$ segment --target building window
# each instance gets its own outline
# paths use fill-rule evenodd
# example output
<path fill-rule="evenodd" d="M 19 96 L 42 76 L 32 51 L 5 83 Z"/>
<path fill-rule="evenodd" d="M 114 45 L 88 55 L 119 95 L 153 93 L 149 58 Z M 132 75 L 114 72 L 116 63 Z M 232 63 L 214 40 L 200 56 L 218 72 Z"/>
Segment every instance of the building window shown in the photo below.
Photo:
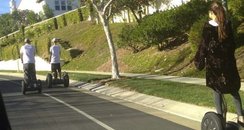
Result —
<path fill-rule="evenodd" d="M 61 8 L 62 10 L 66 10 L 66 4 L 65 0 L 62 0 L 61 3 Z"/>
<path fill-rule="evenodd" d="M 68 0 L 67 3 L 67 10 L 72 10 L 72 4 L 70 0 Z"/>
<path fill-rule="evenodd" d="M 60 5 L 59 0 L 55 0 L 55 10 L 60 10 Z"/>

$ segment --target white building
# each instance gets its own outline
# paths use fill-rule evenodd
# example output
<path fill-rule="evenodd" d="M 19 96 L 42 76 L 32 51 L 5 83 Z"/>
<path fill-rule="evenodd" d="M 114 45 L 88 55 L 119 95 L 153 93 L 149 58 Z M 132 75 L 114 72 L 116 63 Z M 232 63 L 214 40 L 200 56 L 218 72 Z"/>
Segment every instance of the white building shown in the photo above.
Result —
<path fill-rule="evenodd" d="M 41 12 L 43 12 L 43 7 L 44 5 L 48 5 L 53 11 L 54 15 L 55 16 L 77 8 L 79 7 L 79 3 L 78 0 L 21 0 L 20 3 L 17 8 L 19 10 L 31 10 L 38 14 Z"/>
<path fill-rule="evenodd" d="M 155 3 L 155 5 L 153 6 L 149 6 L 147 11 L 149 11 L 146 13 L 151 14 L 152 14 L 157 11 L 161 11 L 172 8 L 172 7 L 176 7 L 181 5 L 185 3 L 191 1 L 189 0 L 170 0 L 169 3 L 163 4 L 165 3 L 161 2 L 165 0 L 156 0 Z"/>
<path fill-rule="evenodd" d="M 10 8 L 10 13 L 12 13 L 12 12 L 17 10 L 16 3 L 16 1 L 14 0 L 10 0 L 9 4 Z"/>
<path fill-rule="evenodd" d="M 171 0 L 167 3 L 164 3 L 162 2 L 166 0 L 155 0 L 155 2 L 149 6 L 147 6 L 143 8 L 142 9 L 142 17 L 148 15 L 152 14 L 158 11 L 163 11 L 167 9 L 171 9 L 170 8 L 179 6 L 190 1 L 191 0 Z M 126 10 L 121 12 L 122 15 L 118 16 L 114 16 L 113 21 L 113 22 L 117 23 L 124 22 L 131 22 L 135 21 L 133 19 L 132 13 L 131 15 L 128 10 Z"/>

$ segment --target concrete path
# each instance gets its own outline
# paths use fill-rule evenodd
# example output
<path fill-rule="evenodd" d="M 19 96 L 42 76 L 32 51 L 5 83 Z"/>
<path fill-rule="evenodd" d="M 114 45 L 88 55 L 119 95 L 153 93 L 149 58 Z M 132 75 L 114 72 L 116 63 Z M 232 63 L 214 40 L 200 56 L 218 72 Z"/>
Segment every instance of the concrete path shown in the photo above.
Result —
<path fill-rule="evenodd" d="M 148 79 L 163 80 L 171 81 L 175 82 L 184 83 L 194 84 L 201 85 L 206 85 L 206 82 L 204 78 L 199 78 L 185 77 L 173 76 L 159 75 L 143 74 L 127 73 L 120 73 L 121 76 L 131 77 L 140 78 Z M 111 73 L 109 72 L 104 72 L 88 71 L 74 71 L 66 70 L 66 72 L 81 73 L 94 74 L 107 75 L 111 75 Z M 241 82 L 241 90 L 244 91 L 244 82 Z"/>

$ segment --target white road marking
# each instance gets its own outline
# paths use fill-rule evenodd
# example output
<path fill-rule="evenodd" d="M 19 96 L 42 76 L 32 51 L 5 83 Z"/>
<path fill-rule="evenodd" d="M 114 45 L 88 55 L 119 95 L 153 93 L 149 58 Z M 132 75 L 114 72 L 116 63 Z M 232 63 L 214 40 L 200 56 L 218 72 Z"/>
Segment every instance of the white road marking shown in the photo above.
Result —
<path fill-rule="evenodd" d="M 51 94 L 43 93 L 45 95 L 55 100 L 60 103 L 61 103 L 70 108 L 86 117 L 96 123 L 108 130 L 114 130 L 114 129 L 100 121 L 93 117 L 81 110 L 63 101 L 57 98 L 50 95 Z"/>

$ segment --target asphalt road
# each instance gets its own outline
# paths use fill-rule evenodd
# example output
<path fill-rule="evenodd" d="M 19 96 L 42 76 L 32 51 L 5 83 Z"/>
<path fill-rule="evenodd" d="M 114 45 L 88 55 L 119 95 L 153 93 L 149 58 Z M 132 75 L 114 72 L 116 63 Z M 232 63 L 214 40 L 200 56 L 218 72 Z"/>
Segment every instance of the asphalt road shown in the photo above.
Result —
<path fill-rule="evenodd" d="M 179 117 L 148 108 L 124 101 L 86 91 L 76 91 L 68 88 L 56 87 L 47 89 L 44 85 L 43 93 L 39 94 L 36 92 L 29 92 L 25 95 L 21 95 L 21 78 L 5 76 L 0 75 L 0 91 L 2 92 L 5 105 L 10 123 L 13 130 L 188 130 L 192 129 L 192 126 L 188 126 L 192 121 Z M 182 122 L 177 124 L 176 122 Z"/>

